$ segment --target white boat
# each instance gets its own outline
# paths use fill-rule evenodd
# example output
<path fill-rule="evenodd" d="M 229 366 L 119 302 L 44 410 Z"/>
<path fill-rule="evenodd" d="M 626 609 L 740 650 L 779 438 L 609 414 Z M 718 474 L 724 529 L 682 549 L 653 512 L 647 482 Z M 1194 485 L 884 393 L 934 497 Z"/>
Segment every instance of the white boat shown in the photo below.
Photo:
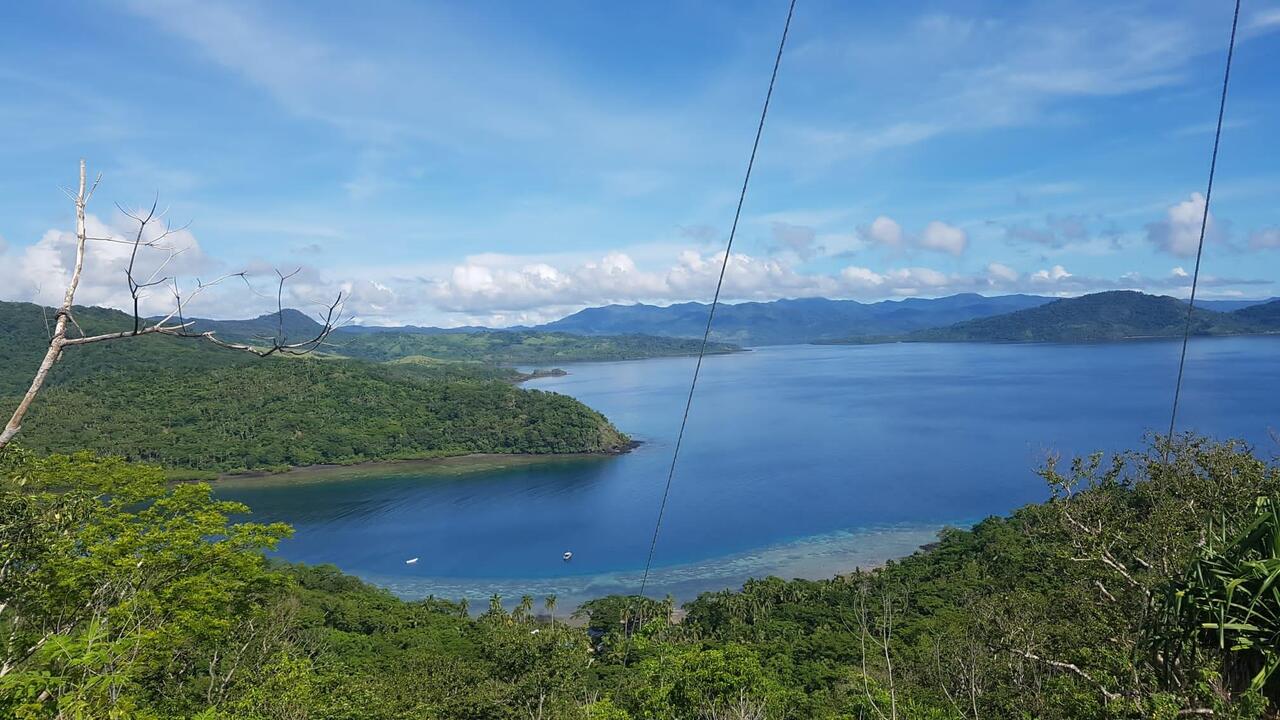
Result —
<path fill-rule="evenodd" d="M 414 557 L 405 561 L 406 566 L 407 565 L 413 565 L 417 563 L 419 559 L 418 557 Z"/>
<path fill-rule="evenodd" d="M 573 556 L 573 552 L 567 551 L 563 553 L 563 560 L 567 562 L 571 560 Z"/>

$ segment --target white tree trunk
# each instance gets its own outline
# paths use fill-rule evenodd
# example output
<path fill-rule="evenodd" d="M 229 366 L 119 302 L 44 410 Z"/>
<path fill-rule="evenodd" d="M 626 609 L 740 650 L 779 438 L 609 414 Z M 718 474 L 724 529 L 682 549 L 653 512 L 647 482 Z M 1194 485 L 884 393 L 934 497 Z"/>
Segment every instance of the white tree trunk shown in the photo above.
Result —
<path fill-rule="evenodd" d="M 82 158 L 79 168 L 79 183 L 76 198 L 76 257 L 73 272 L 65 293 L 64 300 L 57 314 L 54 330 L 45 355 L 35 375 L 29 388 L 0 435 L 0 450 L 8 445 L 21 429 L 22 422 L 30 406 L 42 387 L 49 372 L 60 357 L 66 340 L 66 334 L 71 310 L 83 267 L 87 234 L 85 216 L 86 198 L 86 163 Z"/>

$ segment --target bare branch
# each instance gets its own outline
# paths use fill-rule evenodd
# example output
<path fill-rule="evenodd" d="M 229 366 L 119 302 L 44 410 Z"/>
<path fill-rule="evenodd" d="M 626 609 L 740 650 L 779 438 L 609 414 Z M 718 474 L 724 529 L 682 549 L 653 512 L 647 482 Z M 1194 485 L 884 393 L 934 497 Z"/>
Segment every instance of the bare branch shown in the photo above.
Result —
<path fill-rule="evenodd" d="M 211 331 L 197 332 L 185 316 L 185 307 L 197 296 L 231 278 L 240 278 L 252 294 L 267 297 L 255 289 L 244 272 L 229 273 L 206 283 L 197 278 L 195 290 L 184 296 L 176 279 L 163 272 L 183 250 L 162 245 L 160 241 L 188 227 L 172 228 L 163 218 L 167 211 L 159 210 L 159 194 L 145 211 L 132 212 L 117 204 L 122 214 L 138 223 L 132 239 L 88 236 L 86 229 L 86 204 L 101 181 L 101 174 L 88 186 L 85 161 L 80 161 L 78 192 L 65 191 L 76 205 L 76 258 L 73 272 L 60 307 L 56 310 L 52 329 L 45 314 L 46 331 L 49 336 L 48 347 L 28 389 L 0 435 L 0 449 L 8 445 L 18 433 L 33 401 L 42 388 L 49 372 L 67 347 L 153 335 L 198 339 L 228 349 L 246 352 L 262 357 L 273 355 L 302 355 L 313 352 L 324 345 L 332 333 L 345 322 L 342 311 L 346 295 L 340 292 L 319 316 L 321 326 L 315 335 L 299 341 L 290 340 L 284 330 L 284 283 L 301 273 L 300 267 L 287 274 L 277 270 L 276 304 L 277 324 L 275 336 L 262 346 L 224 340 Z M 90 336 L 80 328 L 73 315 L 74 300 L 84 267 L 86 244 L 90 240 L 127 244 L 131 247 L 125 275 L 132 303 L 133 329 Z M 143 319 L 140 307 L 148 289 L 168 284 L 174 297 L 174 307 L 159 319 Z M 137 262 L 141 248 L 159 248 L 167 251 L 167 256 L 144 279 L 137 274 Z M 79 330 L 79 337 L 67 337 L 68 324 Z M 161 224 L 152 238 L 148 234 L 156 222 Z"/>
<path fill-rule="evenodd" d="M 1096 688 L 1108 702 L 1117 700 L 1122 696 L 1110 691 L 1095 679 L 1091 675 L 1074 664 L 1048 659 L 1027 651 L 1014 649 L 1013 652 L 1026 658 L 1059 670 L 1069 672 L 1085 680 Z"/>

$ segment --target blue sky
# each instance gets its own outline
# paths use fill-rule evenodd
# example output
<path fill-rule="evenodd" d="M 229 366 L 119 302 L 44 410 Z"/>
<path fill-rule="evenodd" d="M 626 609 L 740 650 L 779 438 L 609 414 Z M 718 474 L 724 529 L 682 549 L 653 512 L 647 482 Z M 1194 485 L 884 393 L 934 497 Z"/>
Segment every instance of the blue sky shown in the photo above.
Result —
<path fill-rule="evenodd" d="M 592 304 L 709 300 L 783 18 L 786 0 L 715 2 L 252 3 L 136 0 L 14 4 L 0 30 L 0 299 L 56 301 L 70 265 L 73 210 L 60 188 L 72 183 L 80 156 L 104 177 L 91 209 L 94 234 L 124 236 L 129 225 L 114 206 L 148 204 L 157 191 L 175 225 L 191 224 L 165 241 L 184 251 L 163 269 L 188 283 L 244 269 L 264 288 L 273 267 L 303 270 L 289 288 L 289 302 L 304 308 L 343 289 L 352 295 L 347 309 L 363 323 L 536 323 Z M 1070 294 L 1123 287 L 1184 296 L 1192 264 L 1231 13 L 1230 2 L 837 2 L 800 0 L 726 284 L 729 300 L 821 295 L 869 300 L 960 292 Z M 1280 145 L 1273 140 L 1280 117 L 1280 3 L 1245 0 L 1202 278 L 1205 297 L 1280 296 Z M 120 245 L 94 242 L 81 301 L 120 306 L 123 296 Z M 255 315 L 266 300 L 237 286 L 207 293 L 198 312 L 219 317 Z"/>

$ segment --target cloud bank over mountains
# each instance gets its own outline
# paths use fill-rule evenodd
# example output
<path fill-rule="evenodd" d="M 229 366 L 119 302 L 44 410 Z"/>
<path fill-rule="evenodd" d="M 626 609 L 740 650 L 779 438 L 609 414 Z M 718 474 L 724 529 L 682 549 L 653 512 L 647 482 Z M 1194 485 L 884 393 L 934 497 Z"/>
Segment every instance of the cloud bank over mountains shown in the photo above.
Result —
<path fill-rule="evenodd" d="M 303 309 L 326 304 L 340 291 L 348 297 L 346 311 L 360 322 L 372 324 L 484 324 L 497 326 L 548 321 L 588 306 L 641 302 L 661 304 L 709 300 L 724 258 L 715 230 L 703 229 L 689 236 L 697 247 L 666 246 L 538 256 L 491 253 L 471 254 L 454 263 L 323 269 L 310 263 L 312 252 L 295 251 L 293 263 L 282 270 L 301 269 L 285 288 L 286 304 Z M 1133 289 L 1178 295 L 1189 292 L 1189 273 L 1179 264 L 1160 276 L 1130 271 L 1115 277 L 1071 271 L 1062 261 L 1031 266 L 1005 261 L 968 258 L 969 236 L 965 229 L 935 220 L 913 233 L 882 214 L 848 235 L 819 234 L 813 227 L 775 221 L 770 226 L 771 243 L 760 252 L 734 252 L 729 259 L 722 298 L 728 301 L 757 301 L 816 296 L 865 300 L 940 296 L 957 293 L 1074 295 L 1108 289 Z M 259 259 L 242 264 L 208 255 L 191 230 L 182 229 L 165 239 L 163 248 L 142 247 L 139 269 L 176 280 L 184 292 L 223 274 L 246 270 L 248 281 L 234 280 L 206 293 L 192 314 L 219 317 L 239 317 L 274 309 L 274 266 Z M 74 234 L 53 228 L 29 246 L 0 248 L 0 299 L 57 304 L 74 263 Z M 124 215 L 107 221 L 90 214 L 88 258 L 78 298 L 82 304 L 128 308 L 124 278 L 133 233 Z M 1145 242 L 1174 259 L 1194 256 L 1204 198 L 1195 193 L 1165 209 L 1162 218 L 1146 225 Z M 1010 241 L 1057 248 L 1066 243 L 1090 243 L 1089 223 L 1071 218 L 1051 218 L 1042 234 L 1018 227 L 1005 232 Z M 1205 296 L 1258 297 L 1273 294 L 1271 279 L 1217 276 L 1207 272 L 1200 279 Z M 144 313 L 167 312 L 174 304 L 171 290 L 159 285 L 144 298 Z M 1280 249 L 1275 228 L 1264 228 L 1252 234 L 1247 245 L 1259 252 Z M 1210 238 L 1220 241 L 1222 234 L 1212 218 Z M 950 267 L 931 265 L 930 258 L 942 258 Z"/>

